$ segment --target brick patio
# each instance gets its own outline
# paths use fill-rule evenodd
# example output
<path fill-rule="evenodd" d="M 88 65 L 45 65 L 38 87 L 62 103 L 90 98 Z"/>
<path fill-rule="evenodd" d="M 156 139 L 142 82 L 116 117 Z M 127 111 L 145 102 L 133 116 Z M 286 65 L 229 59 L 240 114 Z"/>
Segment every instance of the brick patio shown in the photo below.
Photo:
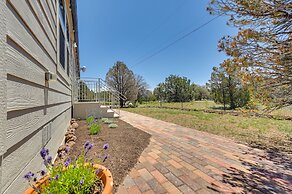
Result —
<path fill-rule="evenodd" d="M 292 193 L 292 179 L 291 160 L 288 156 L 277 153 L 268 153 L 262 150 L 251 148 L 228 139 L 196 130 L 183 127 L 170 123 L 127 112 L 121 110 L 121 119 L 142 130 L 152 135 L 149 146 L 144 150 L 139 159 L 139 161 L 127 176 L 122 184 L 118 189 L 117 193 L 121 194 L 156 193 L 169 193 L 173 194 L 180 193 L 200 193 L 204 194 L 213 193 L 246 193 L 250 192 L 255 193 Z"/>

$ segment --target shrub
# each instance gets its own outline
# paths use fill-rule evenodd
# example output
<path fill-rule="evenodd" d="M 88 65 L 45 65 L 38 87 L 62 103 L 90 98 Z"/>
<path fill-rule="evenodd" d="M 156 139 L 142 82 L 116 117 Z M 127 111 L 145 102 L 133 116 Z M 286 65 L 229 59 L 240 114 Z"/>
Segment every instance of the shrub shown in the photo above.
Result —
<path fill-rule="evenodd" d="M 104 122 L 106 124 L 111 124 L 115 121 L 109 119 Z"/>
<path fill-rule="evenodd" d="M 106 118 L 102 118 L 101 121 L 102 122 L 104 123 L 110 119 Z"/>
<path fill-rule="evenodd" d="M 117 128 L 119 126 L 116 124 L 112 123 L 107 126 L 110 128 Z"/>
<path fill-rule="evenodd" d="M 90 116 L 86 118 L 86 122 L 89 127 L 94 121 L 94 117 L 92 116 Z"/>
<path fill-rule="evenodd" d="M 90 133 L 90 135 L 95 135 L 99 133 L 101 129 L 101 126 L 97 123 L 95 123 L 91 125 L 89 129 Z"/>

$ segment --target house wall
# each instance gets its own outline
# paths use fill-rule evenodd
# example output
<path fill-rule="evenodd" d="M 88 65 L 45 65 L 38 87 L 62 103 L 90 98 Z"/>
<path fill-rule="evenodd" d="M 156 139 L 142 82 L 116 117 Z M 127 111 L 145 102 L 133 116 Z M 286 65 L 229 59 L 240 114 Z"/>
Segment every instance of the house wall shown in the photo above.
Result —
<path fill-rule="evenodd" d="M 22 177 L 29 171 L 41 171 L 42 163 L 39 153 L 40 149 L 44 146 L 49 148 L 52 153 L 56 153 L 57 149 L 62 142 L 71 117 L 72 98 L 71 93 L 73 75 L 75 64 L 72 53 L 74 49 L 70 50 L 70 72 L 68 77 L 67 72 L 67 65 L 64 69 L 59 63 L 59 51 L 58 40 L 59 34 L 58 3 L 54 0 L 0 0 L 0 92 L 0 193 L 14 194 L 23 193 L 28 184 Z M 57 80 L 45 81 L 45 72 L 52 72 L 57 75 Z M 73 32 L 73 27 L 70 25 L 70 32 Z"/>

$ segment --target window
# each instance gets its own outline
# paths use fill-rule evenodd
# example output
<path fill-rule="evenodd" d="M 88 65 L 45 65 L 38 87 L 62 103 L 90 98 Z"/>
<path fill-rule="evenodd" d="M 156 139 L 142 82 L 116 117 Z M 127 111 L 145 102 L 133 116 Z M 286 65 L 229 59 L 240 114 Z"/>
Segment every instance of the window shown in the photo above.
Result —
<path fill-rule="evenodd" d="M 70 58 L 71 56 L 69 52 L 71 48 L 70 35 L 70 27 L 68 21 L 66 5 L 64 0 L 59 0 L 59 6 L 58 10 L 59 16 L 58 20 L 59 32 L 59 63 L 63 68 L 65 72 L 70 78 Z"/>
<path fill-rule="evenodd" d="M 67 49 L 67 74 L 70 78 L 70 54 L 68 48 Z"/>
<path fill-rule="evenodd" d="M 65 22 L 65 8 L 63 0 L 59 0 L 59 16 L 60 14 L 61 21 L 63 24 L 64 26 Z"/>
<path fill-rule="evenodd" d="M 59 37 L 59 59 L 60 63 L 65 70 L 65 39 L 63 31 L 61 26 L 60 24 Z"/>
<path fill-rule="evenodd" d="M 66 22 L 66 30 L 67 40 L 70 45 L 70 37 L 69 26 L 68 19 Z"/>

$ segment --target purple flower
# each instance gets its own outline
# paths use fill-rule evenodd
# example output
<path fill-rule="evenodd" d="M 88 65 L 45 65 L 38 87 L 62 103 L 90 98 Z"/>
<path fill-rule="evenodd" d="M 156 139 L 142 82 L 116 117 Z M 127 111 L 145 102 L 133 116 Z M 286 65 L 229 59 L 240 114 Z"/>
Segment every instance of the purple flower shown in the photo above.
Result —
<path fill-rule="evenodd" d="M 22 177 L 28 180 L 31 180 L 32 177 L 34 177 L 34 173 L 30 172 L 29 172 L 26 174 L 24 175 L 26 176 Z"/>
<path fill-rule="evenodd" d="M 89 144 L 88 146 L 88 150 L 92 149 L 93 145 L 94 144 Z"/>
<path fill-rule="evenodd" d="M 47 173 L 43 170 L 40 171 L 41 176 L 43 176 Z"/>
<path fill-rule="evenodd" d="M 102 169 L 100 168 L 98 169 L 97 169 L 95 173 L 96 173 L 97 176 L 101 170 L 102 172 Z"/>
<path fill-rule="evenodd" d="M 74 170 L 76 167 L 76 165 L 74 165 L 73 168 Z"/>
<path fill-rule="evenodd" d="M 60 175 L 58 174 L 59 175 L 55 175 L 57 176 L 53 179 L 58 180 L 60 176 Z"/>
<path fill-rule="evenodd" d="M 44 160 L 47 155 L 47 151 L 48 153 L 47 149 L 46 149 L 43 147 L 40 152 L 41 157 L 42 157 Z"/>
<path fill-rule="evenodd" d="M 68 153 L 70 149 L 69 147 L 66 147 L 65 150 L 66 153 Z"/>
<path fill-rule="evenodd" d="M 60 158 L 62 157 L 62 153 L 60 152 L 58 155 L 59 159 Z"/>
<path fill-rule="evenodd" d="M 80 180 L 80 184 L 83 185 L 84 184 L 84 180 L 82 180 L 84 179 Z"/>
<path fill-rule="evenodd" d="M 64 164 L 66 168 L 67 167 L 69 167 L 67 166 L 71 163 L 71 159 L 69 157 L 65 162 Z"/>
<path fill-rule="evenodd" d="M 102 162 L 105 162 L 107 160 L 108 156 L 106 154 L 105 157 L 104 157 Z"/>
<path fill-rule="evenodd" d="M 52 157 L 50 155 L 47 159 L 47 163 L 50 164 L 52 163 Z"/>
<path fill-rule="evenodd" d="M 106 150 L 109 148 L 109 144 L 107 143 L 103 145 L 103 149 Z"/>
<path fill-rule="evenodd" d="M 84 148 L 87 148 L 89 145 L 90 144 L 88 140 L 84 145 Z"/>

